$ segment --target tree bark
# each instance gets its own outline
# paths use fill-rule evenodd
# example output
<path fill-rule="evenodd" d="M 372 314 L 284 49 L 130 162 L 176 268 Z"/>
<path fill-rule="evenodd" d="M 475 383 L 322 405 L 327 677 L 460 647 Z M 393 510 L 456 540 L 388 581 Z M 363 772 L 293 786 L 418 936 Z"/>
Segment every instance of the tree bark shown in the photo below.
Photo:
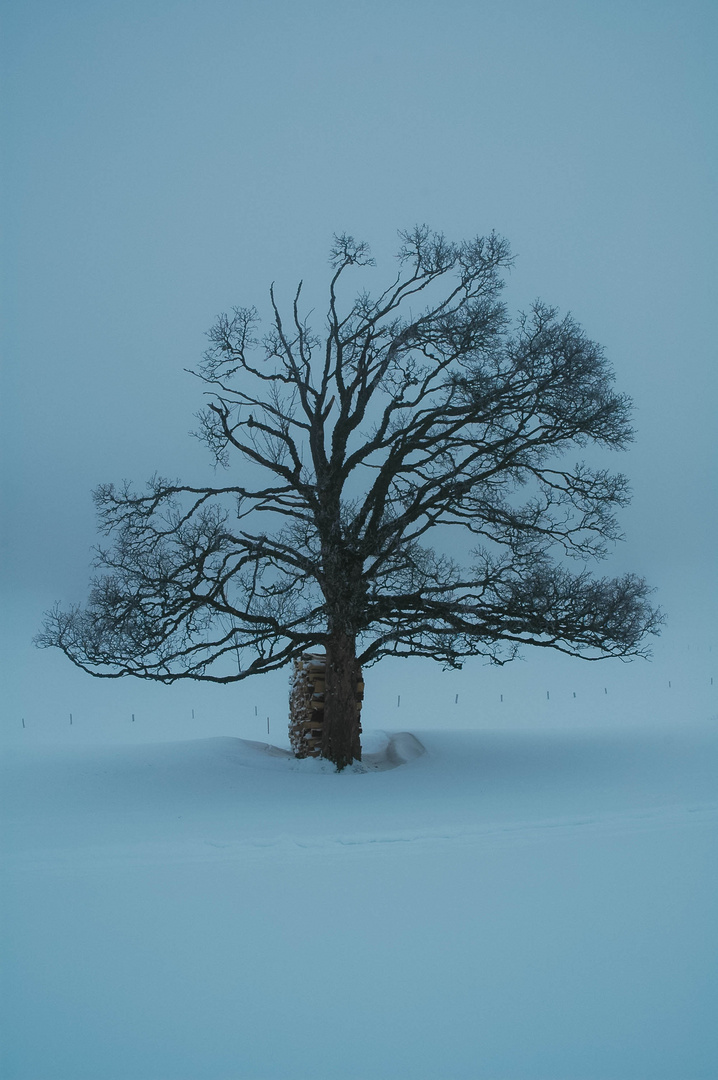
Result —
<path fill-rule="evenodd" d="M 360 670 L 356 655 L 356 635 L 343 631 L 330 634 L 326 649 L 326 675 L 323 736 L 321 756 L 335 763 L 339 772 L 354 761 L 361 759 L 361 747 L 360 702 L 358 688 Z"/>

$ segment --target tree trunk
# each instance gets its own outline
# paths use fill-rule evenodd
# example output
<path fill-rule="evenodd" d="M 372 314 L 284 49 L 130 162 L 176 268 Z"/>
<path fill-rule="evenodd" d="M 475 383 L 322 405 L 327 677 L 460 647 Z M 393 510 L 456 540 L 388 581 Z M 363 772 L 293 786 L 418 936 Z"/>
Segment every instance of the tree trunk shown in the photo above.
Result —
<path fill-rule="evenodd" d="M 326 650 L 326 677 L 323 734 L 321 756 L 335 763 L 339 772 L 354 761 L 361 759 L 361 747 L 360 702 L 358 689 L 360 670 L 356 656 L 356 640 L 354 635 L 344 632 L 334 632 L 328 639 Z"/>

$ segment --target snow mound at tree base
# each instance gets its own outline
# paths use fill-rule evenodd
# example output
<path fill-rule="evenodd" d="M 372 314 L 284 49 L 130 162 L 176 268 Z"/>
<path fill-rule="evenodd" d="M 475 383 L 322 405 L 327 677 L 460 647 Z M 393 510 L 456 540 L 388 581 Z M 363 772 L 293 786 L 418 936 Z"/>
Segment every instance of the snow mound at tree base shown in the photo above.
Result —
<path fill-rule="evenodd" d="M 425 753 L 426 749 L 416 736 L 408 732 L 400 732 L 391 734 L 381 731 L 375 731 L 364 737 L 363 742 L 362 765 L 369 771 L 382 771 L 395 768 L 413 761 Z"/>
<path fill-rule="evenodd" d="M 362 760 L 353 764 L 346 771 L 356 773 L 362 773 L 391 770 L 415 760 L 426 752 L 425 747 L 414 735 L 408 732 L 388 733 L 384 731 L 373 731 L 364 735 L 362 741 L 363 747 Z M 253 758 L 261 768 L 263 757 L 284 760 L 290 769 L 305 772 L 319 773 L 336 772 L 335 767 L 331 762 L 318 758 L 296 759 L 291 751 L 270 744 L 240 739 L 233 739 L 234 744 L 242 744 L 236 748 L 244 759 L 242 763 L 249 766 Z"/>

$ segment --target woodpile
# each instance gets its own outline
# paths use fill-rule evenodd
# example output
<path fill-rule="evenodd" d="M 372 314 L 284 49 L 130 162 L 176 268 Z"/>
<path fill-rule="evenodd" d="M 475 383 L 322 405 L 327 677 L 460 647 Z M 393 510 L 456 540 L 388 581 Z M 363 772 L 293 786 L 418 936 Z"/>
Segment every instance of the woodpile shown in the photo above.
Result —
<path fill-rule="evenodd" d="M 299 758 L 320 756 L 323 732 L 326 658 L 324 654 L 306 653 L 294 661 L 294 667 L 290 682 L 290 708 L 289 731 L 290 743 L 295 756 Z M 363 697 L 364 685 L 360 675 L 356 695 L 360 710 Z"/>

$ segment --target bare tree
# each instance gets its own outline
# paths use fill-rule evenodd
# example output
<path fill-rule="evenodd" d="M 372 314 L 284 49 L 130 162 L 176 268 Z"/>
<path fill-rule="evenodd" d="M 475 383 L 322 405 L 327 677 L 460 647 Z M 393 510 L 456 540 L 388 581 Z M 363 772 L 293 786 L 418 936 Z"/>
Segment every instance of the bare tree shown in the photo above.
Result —
<path fill-rule="evenodd" d="M 630 401 L 613 390 L 613 375 L 600 347 L 570 318 L 539 302 L 512 325 L 499 298 L 510 257 L 508 244 L 496 235 L 455 244 L 422 226 L 401 235 L 397 275 L 377 297 L 363 290 L 350 305 L 339 302 L 346 273 L 373 264 L 367 246 L 346 235 L 335 237 L 326 325 L 322 337 L 314 335 L 301 311 L 301 283 L 285 318 L 271 289 L 272 322 L 262 337 L 255 308 L 238 308 L 218 319 L 197 375 L 209 390 L 198 434 L 232 478 L 226 486 L 195 487 L 154 477 L 144 493 L 104 484 L 94 493 L 102 529 L 115 543 L 97 552 L 98 575 L 85 608 L 49 612 L 37 643 L 61 648 L 81 669 L 103 678 L 130 675 L 167 682 L 186 678 L 228 683 L 276 669 L 307 650 L 326 649 L 327 673 L 322 755 L 342 768 L 361 755 L 355 685 L 358 669 L 387 655 L 426 657 L 452 667 L 477 654 L 503 664 L 527 643 L 587 658 L 642 655 L 644 635 L 657 632 L 661 617 L 647 602 L 649 590 L 640 577 L 594 578 L 581 564 L 572 572 L 568 559 L 600 559 L 619 534 L 613 512 L 628 501 L 626 477 L 567 459 L 568 452 L 591 443 L 620 450 L 631 440 Z M 452 533 L 468 539 L 461 559 Z M 426 545 L 432 529 L 445 554 Z"/>

